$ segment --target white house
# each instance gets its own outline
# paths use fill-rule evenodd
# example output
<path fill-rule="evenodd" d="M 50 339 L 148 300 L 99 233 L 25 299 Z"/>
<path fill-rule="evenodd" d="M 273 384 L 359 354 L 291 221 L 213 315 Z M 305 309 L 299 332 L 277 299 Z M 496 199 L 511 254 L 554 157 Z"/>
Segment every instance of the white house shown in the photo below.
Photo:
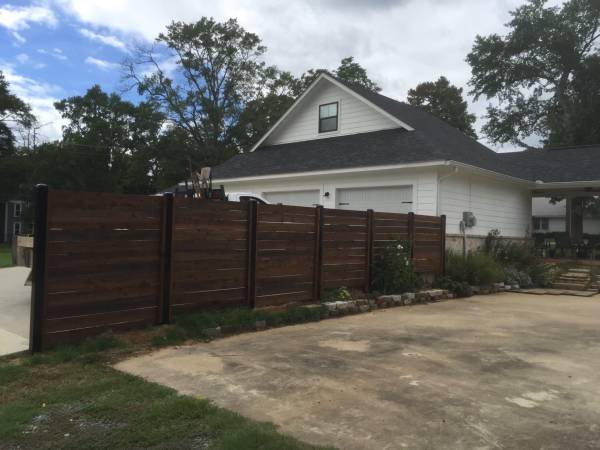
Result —
<path fill-rule="evenodd" d="M 214 184 L 224 184 L 226 191 L 241 191 L 259 193 L 272 202 L 306 206 L 319 204 L 329 208 L 385 211 L 447 216 L 447 230 L 451 244 L 453 237 L 460 238 L 463 212 L 472 212 L 477 220 L 476 226 L 465 230 L 475 243 L 493 229 L 498 229 L 504 237 L 528 238 L 532 231 L 532 195 L 578 194 L 596 192 L 600 186 L 600 148 L 583 149 L 530 151 L 500 155 L 423 110 L 342 81 L 323 72 L 249 152 L 237 155 L 213 170 Z M 576 156 L 584 159 L 580 167 L 564 172 L 564 162 Z"/>

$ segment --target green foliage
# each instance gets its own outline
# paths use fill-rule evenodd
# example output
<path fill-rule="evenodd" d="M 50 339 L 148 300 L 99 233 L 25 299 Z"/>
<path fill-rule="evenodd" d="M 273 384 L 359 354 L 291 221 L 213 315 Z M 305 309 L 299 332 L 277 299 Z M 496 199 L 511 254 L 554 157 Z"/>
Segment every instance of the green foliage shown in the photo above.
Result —
<path fill-rule="evenodd" d="M 136 87 L 139 94 L 145 96 L 150 102 L 158 105 L 170 121 L 186 132 L 198 150 L 197 165 L 216 165 L 236 152 L 234 131 L 247 104 L 259 98 L 263 92 L 263 82 L 269 73 L 262 58 L 266 49 L 258 36 L 243 29 L 234 18 L 221 23 L 205 16 L 195 23 L 173 22 L 167 26 L 166 32 L 159 34 L 154 47 L 140 50 L 136 58 L 127 62 L 127 79 Z M 176 62 L 172 77 L 161 66 L 161 62 L 172 57 Z"/>
<path fill-rule="evenodd" d="M 477 286 L 490 284 L 503 281 L 504 277 L 504 272 L 502 266 L 491 256 L 485 252 L 478 251 L 469 253 L 466 257 L 449 252 L 446 254 L 446 275 L 451 279 L 455 281 L 468 283 Z"/>
<path fill-rule="evenodd" d="M 523 287 L 539 286 L 542 287 L 550 284 L 553 278 L 552 267 L 544 263 L 543 260 L 536 255 L 534 243 L 524 242 L 518 242 L 502 239 L 498 230 L 492 230 L 486 238 L 485 247 L 485 251 L 505 268 L 506 272 L 506 277 L 505 282 L 512 285 L 517 284 Z"/>
<path fill-rule="evenodd" d="M 40 364 L 21 364 L 9 361 L 0 361 L 0 440 L 3 448 L 51 449 L 56 448 L 195 448 L 228 449 L 308 449 L 313 447 L 278 433 L 272 424 L 251 421 L 235 413 L 212 405 L 208 400 L 181 395 L 173 390 L 118 371 L 104 364 L 90 364 L 62 363 L 54 365 Z"/>
<path fill-rule="evenodd" d="M 8 156 L 14 153 L 16 149 L 13 129 L 20 127 L 24 129 L 30 128 L 35 120 L 28 105 L 18 97 L 10 92 L 9 84 L 1 70 L 0 73 L 0 157 Z"/>
<path fill-rule="evenodd" d="M 448 290 L 454 294 L 458 298 L 464 297 L 468 297 L 472 296 L 472 291 L 471 287 L 469 283 L 465 281 L 458 281 L 453 279 L 449 276 L 445 276 L 437 279 L 435 285 L 439 288 Z"/>
<path fill-rule="evenodd" d="M 4 267 L 8 267 L 12 266 L 12 253 L 11 248 L 9 244 L 0 244 L 0 268 Z"/>
<path fill-rule="evenodd" d="M 411 291 L 420 286 L 422 282 L 411 263 L 410 258 L 411 251 L 409 242 L 397 240 L 394 244 L 387 248 L 383 253 L 375 262 L 373 267 L 372 282 L 372 289 L 385 294 L 394 294 Z"/>
<path fill-rule="evenodd" d="M 338 287 L 340 288 L 325 289 L 321 294 L 321 302 L 326 302 L 345 301 L 352 300 L 352 295 L 350 291 L 345 287 Z"/>
<path fill-rule="evenodd" d="M 109 331 L 100 335 L 93 337 L 87 339 L 78 344 L 68 344 L 60 345 L 49 351 L 42 353 L 36 353 L 26 361 L 30 364 L 59 364 L 69 362 L 92 363 L 98 361 L 102 353 L 108 350 L 123 347 L 124 343 L 120 341 Z"/>
<path fill-rule="evenodd" d="M 350 56 L 342 59 L 337 69 L 331 71 L 324 69 L 309 69 L 300 77 L 299 82 L 300 91 L 306 89 L 313 81 L 318 74 L 322 72 L 329 72 L 338 78 L 349 83 L 365 88 L 374 92 L 379 92 L 381 89 L 374 81 L 370 79 L 366 70 L 359 63 L 354 61 L 354 57 Z"/>
<path fill-rule="evenodd" d="M 408 91 L 407 100 L 409 104 L 420 107 L 431 113 L 466 134 L 476 139 L 478 139 L 473 126 L 476 120 L 476 115 L 468 113 L 468 106 L 462 95 L 463 89 L 450 84 L 449 80 L 442 75 L 436 82 L 423 82 Z"/>
<path fill-rule="evenodd" d="M 493 143 L 511 143 L 528 148 L 527 137 L 540 136 L 546 144 L 596 144 L 600 139 L 600 123 L 597 119 L 600 109 L 600 50 L 599 42 L 600 2 L 593 0 L 568 0 L 560 6 L 549 7 L 545 0 L 531 0 L 511 12 L 512 20 L 508 23 L 509 33 L 505 36 L 494 34 L 487 36 L 477 36 L 475 43 L 467 58 L 472 70 L 471 87 L 476 99 L 483 97 L 497 101 L 487 109 L 487 122 L 483 128 L 485 134 Z"/>
<path fill-rule="evenodd" d="M 196 339 L 207 340 L 212 338 L 206 334 L 206 329 L 220 327 L 228 333 L 234 333 L 255 330 L 255 322 L 260 321 L 265 321 L 267 326 L 272 327 L 316 321 L 326 317 L 327 311 L 325 307 L 308 308 L 304 307 L 291 307 L 284 311 L 274 312 L 244 308 L 234 308 L 181 315 L 177 317 L 173 326 L 169 327 L 163 335 L 154 337 L 152 341 L 153 345 L 160 346 L 177 344 L 189 339 Z"/>

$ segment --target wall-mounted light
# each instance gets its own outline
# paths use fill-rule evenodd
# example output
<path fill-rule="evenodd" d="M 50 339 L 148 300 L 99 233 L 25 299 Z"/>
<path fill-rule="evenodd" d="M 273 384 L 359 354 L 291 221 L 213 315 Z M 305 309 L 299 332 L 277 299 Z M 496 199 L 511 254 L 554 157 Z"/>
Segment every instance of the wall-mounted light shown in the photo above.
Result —
<path fill-rule="evenodd" d="M 325 192 L 324 194 L 325 195 L 323 196 L 328 198 L 330 195 L 330 193 L 329 192 Z"/>

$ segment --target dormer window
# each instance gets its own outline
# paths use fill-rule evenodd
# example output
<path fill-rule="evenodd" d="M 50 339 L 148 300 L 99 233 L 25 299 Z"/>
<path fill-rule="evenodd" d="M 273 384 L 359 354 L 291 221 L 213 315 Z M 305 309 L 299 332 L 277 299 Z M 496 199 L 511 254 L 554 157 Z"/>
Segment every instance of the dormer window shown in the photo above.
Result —
<path fill-rule="evenodd" d="M 324 104 L 319 106 L 319 133 L 326 132 L 337 131 L 338 127 L 338 102 L 332 102 L 334 103 Z"/>

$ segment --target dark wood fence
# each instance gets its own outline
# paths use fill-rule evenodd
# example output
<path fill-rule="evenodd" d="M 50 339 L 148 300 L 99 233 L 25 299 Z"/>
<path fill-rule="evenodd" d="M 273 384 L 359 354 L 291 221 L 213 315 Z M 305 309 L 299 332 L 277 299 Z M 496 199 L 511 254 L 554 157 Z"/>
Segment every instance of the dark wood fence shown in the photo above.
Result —
<path fill-rule="evenodd" d="M 61 343 L 73 342 L 109 329 L 125 329 L 169 322 L 174 313 L 235 306 L 270 307 L 318 301 L 322 289 L 344 286 L 368 291 L 373 262 L 395 239 L 404 239 L 412 243 L 414 265 L 419 273 L 437 275 L 444 272 L 445 218 L 407 214 L 398 214 L 275 205 L 196 200 L 182 198 L 57 191 L 40 185 L 36 189 L 35 247 L 33 271 L 31 349 L 37 351 Z"/>

